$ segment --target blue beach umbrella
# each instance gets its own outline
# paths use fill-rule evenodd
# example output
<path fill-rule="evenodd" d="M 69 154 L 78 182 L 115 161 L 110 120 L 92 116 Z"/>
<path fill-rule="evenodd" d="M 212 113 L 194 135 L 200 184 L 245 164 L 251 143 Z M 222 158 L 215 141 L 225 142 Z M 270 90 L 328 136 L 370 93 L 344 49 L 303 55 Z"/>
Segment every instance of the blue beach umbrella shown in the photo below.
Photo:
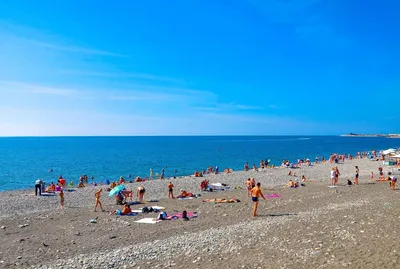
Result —
<path fill-rule="evenodd" d="M 125 185 L 121 184 L 123 185 L 119 185 L 115 187 L 110 191 L 109 196 L 113 196 L 125 189 Z"/>

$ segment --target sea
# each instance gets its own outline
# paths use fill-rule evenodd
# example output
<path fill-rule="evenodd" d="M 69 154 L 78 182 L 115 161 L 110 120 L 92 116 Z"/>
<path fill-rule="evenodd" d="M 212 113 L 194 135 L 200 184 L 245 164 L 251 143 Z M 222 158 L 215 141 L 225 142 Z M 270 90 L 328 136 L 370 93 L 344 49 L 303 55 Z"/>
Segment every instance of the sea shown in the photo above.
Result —
<path fill-rule="evenodd" d="M 350 154 L 354 155 L 360 151 L 380 150 L 400 147 L 400 139 L 392 139 L 381 137 L 306 136 L 147 136 L 140 136 L 126 137 L 0 137 L 0 191 L 32 188 L 36 179 L 40 178 L 46 182 L 56 182 L 60 175 L 77 185 L 80 175 L 88 175 L 89 179 L 93 176 L 95 182 L 100 182 L 116 180 L 121 176 L 128 180 L 133 180 L 136 176 L 149 177 L 149 169 L 153 169 L 153 176 L 164 168 L 166 177 L 176 177 L 193 174 L 195 170 L 205 169 L 209 166 L 219 166 L 220 171 L 227 167 L 236 170 L 242 170 L 245 162 L 259 166 L 260 160 L 270 159 L 272 164 L 280 165 L 283 159 L 290 160 L 295 163 L 298 158 L 304 159 L 309 158 L 313 161 L 316 156 L 327 158 L 331 153 Z"/>

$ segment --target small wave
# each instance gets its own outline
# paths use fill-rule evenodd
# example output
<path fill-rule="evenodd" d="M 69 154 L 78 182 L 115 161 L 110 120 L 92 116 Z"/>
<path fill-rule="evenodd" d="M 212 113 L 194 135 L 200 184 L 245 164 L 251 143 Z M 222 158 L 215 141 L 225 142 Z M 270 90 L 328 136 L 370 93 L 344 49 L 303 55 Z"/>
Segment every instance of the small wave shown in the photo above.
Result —
<path fill-rule="evenodd" d="M 298 140 L 310 140 L 312 138 L 298 138 Z"/>

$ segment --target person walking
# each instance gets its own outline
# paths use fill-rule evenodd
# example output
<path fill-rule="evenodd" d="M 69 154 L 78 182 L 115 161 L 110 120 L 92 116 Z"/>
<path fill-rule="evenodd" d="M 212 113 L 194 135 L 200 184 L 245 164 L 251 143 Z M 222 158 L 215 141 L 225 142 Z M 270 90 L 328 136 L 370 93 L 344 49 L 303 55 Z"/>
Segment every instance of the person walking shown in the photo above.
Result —
<path fill-rule="evenodd" d="M 102 191 L 102 189 L 99 189 L 95 194 L 95 205 L 94 212 L 97 212 L 97 206 L 100 206 L 100 208 L 103 212 L 105 211 L 102 206 L 102 204 L 100 200 L 101 195 Z"/>
<path fill-rule="evenodd" d="M 259 181 L 256 186 L 251 191 L 252 198 L 253 204 L 253 217 L 256 217 L 257 215 L 257 210 L 259 202 L 259 197 L 261 196 L 264 200 L 266 199 L 262 193 L 261 188 L 261 184 Z"/>
<path fill-rule="evenodd" d="M 35 182 L 35 195 L 36 197 L 39 193 L 39 196 L 41 196 L 42 190 L 42 183 L 43 183 L 41 179 L 37 179 Z"/>

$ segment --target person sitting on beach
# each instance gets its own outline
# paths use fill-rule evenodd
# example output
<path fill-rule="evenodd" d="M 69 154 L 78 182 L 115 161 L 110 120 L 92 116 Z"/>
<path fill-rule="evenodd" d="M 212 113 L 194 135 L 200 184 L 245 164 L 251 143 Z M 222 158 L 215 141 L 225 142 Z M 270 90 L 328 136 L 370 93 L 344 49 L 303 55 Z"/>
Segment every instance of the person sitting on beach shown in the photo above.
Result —
<path fill-rule="evenodd" d="M 110 211 L 110 215 L 116 214 L 117 215 L 128 215 L 132 213 L 132 211 L 130 207 L 130 205 L 125 203 L 124 206 L 125 207 L 121 210 L 115 210 L 111 212 Z"/>
<path fill-rule="evenodd" d="M 121 176 L 119 180 L 120 184 L 122 184 L 126 182 L 124 178 Z"/>
<path fill-rule="evenodd" d="M 200 175 L 199 171 L 197 169 L 194 174 L 194 177 L 199 177 Z"/>
<path fill-rule="evenodd" d="M 180 196 L 180 198 L 184 198 L 188 196 L 188 194 L 185 190 L 181 189 L 180 192 L 179 198 Z"/>
<path fill-rule="evenodd" d="M 137 197 L 138 197 L 140 202 L 143 202 L 144 199 L 145 189 L 143 186 L 139 186 L 141 187 L 138 187 L 137 192 Z"/>
<path fill-rule="evenodd" d="M 295 187 L 295 184 L 293 180 L 291 179 L 290 179 L 288 184 L 286 184 L 286 187 L 290 187 L 291 188 Z"/>
<path fill-rule="evenodd" d="M 302 174 L 301 179 L 302 182 L 307 182 L 307 179 L 304 174 L 303 176 Z"/>
<path fill-rule="evenodd" d="M 138 176 L 137 176 L 135 180 L 135 182 L 143 182 L 143 179 Z"/>
<path fill-rule="evenodd" d="M 52 181 L 46 191 L 47 192 L 51 193 L 55 192 L 56 187 L 55 186 L 53 182 Z"/>
<path fill-rule="evenodd" d="M 288 174 L 290 176 L 296 176 L 296 173 L 291 171 L 291 169 Z"/>
<path fill-rule="evenodd" d="M 83 181 L 80 181 L 78 185 L 78 188 L 82 188 L 86 186 L 84 184 Z"/>
<path fill-rule="evenodd" d="M 258 171 L 258 170 L 255 164 L 253 164 L 253 171 Z"/>
<path fill-rule="evenodd" d="M 262 159 L 260 162 L 260 169 L 264 169 L 264 163 Z"/>
<path fill-rule="evenodd" d="M 60 192 L 62 189 L 60 183 L 57 183 L 56 187 L 55 185 L 55 190 L 56 192 Z"/>
<path fill-rule="evenodd" d="M 397 177 L 392 177 L 391 181 L 390 182 L 390 188 L 391 190 L 395 190 L 395 186 L 397 181 Z"/>

